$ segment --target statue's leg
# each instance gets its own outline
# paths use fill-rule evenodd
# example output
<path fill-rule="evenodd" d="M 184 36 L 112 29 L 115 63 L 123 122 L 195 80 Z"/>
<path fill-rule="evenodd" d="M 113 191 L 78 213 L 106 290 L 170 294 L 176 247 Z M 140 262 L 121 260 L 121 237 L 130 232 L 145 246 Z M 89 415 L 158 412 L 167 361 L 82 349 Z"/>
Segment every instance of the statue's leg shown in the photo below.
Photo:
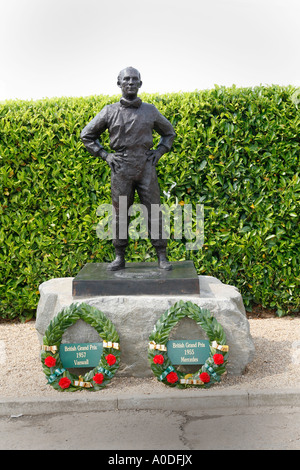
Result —
<path fill-rule="evenodd" d="M 122 173 L 119 173 L 112 173 L 111 182 L 111 188 L 112 204 L 114 208 L 115 220 L 115 235 L 113 239 L 113 244 L 115 248 L 115 260 L 107 266 L 109 270 L 117 270 L 125 268 L 125 253 L 128 242 L 128 227 L 129 223 L 128 208 L 132 205 L 134 197 L 134 184 L 132 180 Z"/>
<path fill-rule="evenodd" d="M 163 235 L 163 225 L 162 214 L 160 210 L 160 190 L 156 171 L 154 165 L 153 167 L 151 161 L 149 166 L 147 165 L 143 178 L 137 183 L 137 191 L 139 195 L 141 203 L 147 208 L 148 218 L 148 228 L 152 245 L 155 247 L 158 258 L 158 265 L 160 269 L 172 270 L 172 265 L 167 259 L 166 251 L 167 245 L 167 240 Z"/>

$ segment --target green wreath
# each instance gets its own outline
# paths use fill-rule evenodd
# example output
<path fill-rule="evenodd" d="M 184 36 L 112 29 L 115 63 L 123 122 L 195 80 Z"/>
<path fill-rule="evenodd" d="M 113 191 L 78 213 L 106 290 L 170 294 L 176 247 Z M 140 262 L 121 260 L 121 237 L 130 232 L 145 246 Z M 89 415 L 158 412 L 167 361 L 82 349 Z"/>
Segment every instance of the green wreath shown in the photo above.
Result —
<path fill-rule="evenodd" d="M 44 372 L 50 385 L 55 389 L 61 391 L 75 391 L 84 388 L 91 391 L 98 391 L 105 387 L 115 375 L 120 363 L 119 336 L 112 322 L 99 310 L 94 307 L 84 303 L 79 304 L 74 303 L 60 311 L 51 321 L 44 335 L 41 356 L 41 360 Z M 94 327 L 103 341 L 103 351 L 98 365 L 92 370 L 88 372 L 82 377 L 71 373 L 67 370 L 63 368 L 59 353 L 59 349 L 63 333 L 80 318 L 84 321 Z"/>
<path fill-rule="evenodd" d="M 149 338 L 148 358 L 152 371 L 159 381 L 169 386 L 180 388 L 197 387 L 204 388 L 208 388 L 215 383 L 220 382 L 221 375 L 226 371 L 226 366 L 229 348 L 226 344 L 226 336 L 222 327 L 207 309 L 203 309 L 189 301 L 187 302 L 179 301 L 163 314 L 157 322 Z M 167 344 L 170 332 L 175 325 L 184 317 L 188 317 L 194 320 L 206 333 L 210 342 L 210 355 L 200 369 L 195 374 L 185 374 L 175 369 L 167 353 Z"/>

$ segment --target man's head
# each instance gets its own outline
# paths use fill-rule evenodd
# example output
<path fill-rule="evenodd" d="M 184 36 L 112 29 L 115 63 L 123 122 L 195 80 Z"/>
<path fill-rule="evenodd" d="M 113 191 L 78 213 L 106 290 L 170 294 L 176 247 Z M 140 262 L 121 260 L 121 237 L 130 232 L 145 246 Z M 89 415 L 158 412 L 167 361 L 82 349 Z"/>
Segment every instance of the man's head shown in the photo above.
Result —
<path fill-rule="evenodd" d="M 130 100 L 136 98 L 139 89 L 142 85 L 141 77 L 139 71 L 132 67 L 128 67 L 119 72 L 117 84 L 121 88 L 123 97 Z"/>

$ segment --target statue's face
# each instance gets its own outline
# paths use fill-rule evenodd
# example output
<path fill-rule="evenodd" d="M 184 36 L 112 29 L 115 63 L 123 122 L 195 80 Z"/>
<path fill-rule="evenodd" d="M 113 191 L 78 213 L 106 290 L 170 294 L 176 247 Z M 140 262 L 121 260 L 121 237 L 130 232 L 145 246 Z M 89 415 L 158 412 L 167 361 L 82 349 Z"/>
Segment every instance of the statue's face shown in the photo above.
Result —
<path fill-rule="evenodd" d="M 121 73 L 118 82 L 118 86 L 121 88 L 123 97 L 128 99 L 132 99 L 136 97 L 138 92 L 138 91 L 142 84 L 139 73 L 136 69 L 130 68 L 126 69 L 124 69 Z"/>

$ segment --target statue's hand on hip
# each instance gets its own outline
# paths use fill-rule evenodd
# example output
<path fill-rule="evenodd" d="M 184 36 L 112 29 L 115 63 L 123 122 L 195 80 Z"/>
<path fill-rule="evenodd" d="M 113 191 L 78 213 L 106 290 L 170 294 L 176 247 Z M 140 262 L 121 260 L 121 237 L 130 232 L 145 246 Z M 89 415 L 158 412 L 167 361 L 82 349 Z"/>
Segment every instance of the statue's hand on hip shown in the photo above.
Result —
<path fill-rule="evenodd" d="M 152 165 L 156 166 L 160 158 L 162 157 L 163 153 L 158 149 L 154 150 L 150 150 L 146 152 L 148 158 L 146 159 L 148 160 L 152 160 Z"/>
<path fill-rule="evenodd" d="M 117 172 L 120 167 L 121 167 L 122 159 L 114 154 L 113 153 L 109 153 L 106 158 L 106 161 L 110 167 L 114 172 Z"/>

